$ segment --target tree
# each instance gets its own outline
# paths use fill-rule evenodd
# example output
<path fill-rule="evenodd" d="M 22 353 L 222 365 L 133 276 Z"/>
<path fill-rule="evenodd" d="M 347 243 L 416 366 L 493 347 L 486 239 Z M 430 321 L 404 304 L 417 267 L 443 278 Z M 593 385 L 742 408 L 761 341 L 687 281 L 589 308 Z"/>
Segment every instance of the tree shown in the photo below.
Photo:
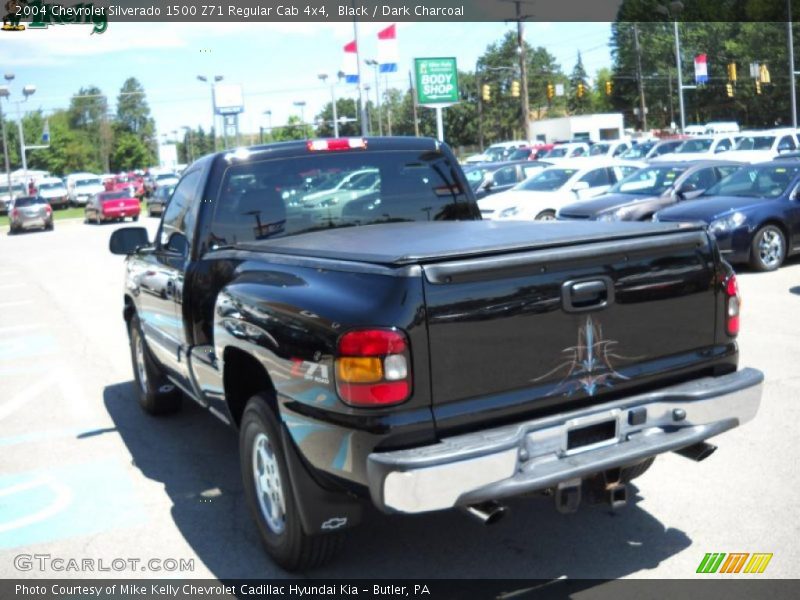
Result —
<path fill-rule="evenodd" d="M 339 118 L 339 136 L 344 137 L 359 136 L 361 131 L 359 123 L 355 121 L 342 123 L 341 118 L 358 119 L 358 109 L 356 100 L 351 98 L 336 98 L 337 117 Z M 331 137 L 334 135 L 332 102 L 328 102 L 323 108 L 321 112 L 317 114 L 315 118 L 316 122 L 320 123 L 317 128 L 317 135 L 324 137 Z"/>
<path fill-rule="evenodd" d="M 108 99 L 97 86 L 90 86 L 85 88 L 81 87 L 76 95 L 71 98 L 69 112 L 69 124 L 72 129 L 85 131 L 93 142 L 96 155 L 96 160 L 99 165 L 97 169 L 107 172 L 109 168 L 109 157 L 113 143 L 113 131 L 108 118 Z"/>
<path fill-rule="evenodd" d="M 591 112 L 592 103 L 587 74 L 585 70 L 580 52 L 578 52 L 577 61 L 570 76 L 569 82 L 570 86 L 567 103 L 568 109 L 571 114 L 579 115 Z"/>
<path fill-rule="evenodd" d="M 146 146 L 138 136 L 130 132 L 122 131 L 118 134 L 112 158 L 112 169 L 115 171 L 128 171 L 144 167 L 149 165 L 153 162 L 151 150 Z"/>
<path fill-rule="evenodd" d="M 474 94 L 478 94 L 478 87 L 489 86 L 492 99 L 487 102 L 481 101 L 483 122 L 492 126 L 484 128 L 484 143 L 488 144 L 497 141 L 527 137 L 527 133 L 519 130 L 521 103 L 519 98 L 511 96 L 511 82 L 519 79 L 518 67 L 517 38 L 514 32 L 508 31 L 502 40 L 489 45 L 484 53 L 478 60 Z M 564 100 L 556 97 L 551 101 L 546 97 L 547 83 L 563 83 L 567 80 L 553 57 L 542 47 L 533 48 L 526 43 L 526 53 L 530 109 L 533 117 L 537 119 L 564 112 Z"/>
<path fill-rule="evenodd" d="M 134 135 L 147 150 L 147 161 L 137 167 L 141 168 L 145 164 L 152 164 L 156 159 L 155 121 L 151 117 L 144 88 L 136 78 L 131 77 L 124 82 L 117 99 L 117 115 L 116 128 L 120 134 L 124 132 Z M 113 155 L 119 156 L 116 147 Z M 126 147 L 129 147 L 129 142 L 126 142 Z"/>

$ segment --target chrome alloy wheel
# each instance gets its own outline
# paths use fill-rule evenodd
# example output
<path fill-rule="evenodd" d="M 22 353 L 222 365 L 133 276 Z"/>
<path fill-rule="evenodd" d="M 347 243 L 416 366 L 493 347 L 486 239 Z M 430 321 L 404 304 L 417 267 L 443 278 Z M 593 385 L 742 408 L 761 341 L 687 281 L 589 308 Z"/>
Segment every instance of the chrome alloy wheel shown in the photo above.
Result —
<path fill-rule="evenodd" d="M 144 343 L 140 332 L 136 331 L 135 334 L 135 357 L 137 373 L 140 387 L 143 393 L 147 394 L 147 387 L 148 383 L 147 378 L 147 373 L 145 359 Z"/>
<path fill-rule="evenodd" d="M 256 493 L 261 512 L 270 530 L 276 534 L 281 534 L 286 526 L 286 512 L 284 495 L 278 462 L 270 441 L 266 433 L 259 433 L 254 440 L 252 455 L 252 466 Z"/>
<path fill-rule="evenodd" d="M 783 255 L 783 240 L 781 234 L 773 229 L 765 230 L 758 242 L 758 246 L 760 259 L 764 266 L 771 268 L 779 265 Z"/>

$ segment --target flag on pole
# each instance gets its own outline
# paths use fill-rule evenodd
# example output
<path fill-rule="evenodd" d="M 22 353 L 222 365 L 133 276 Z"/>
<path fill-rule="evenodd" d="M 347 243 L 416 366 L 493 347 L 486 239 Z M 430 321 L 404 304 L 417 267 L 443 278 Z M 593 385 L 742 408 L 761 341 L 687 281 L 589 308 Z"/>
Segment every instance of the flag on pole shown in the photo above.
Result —
<path fill-rule="evenodd" d="M 358 70 L 357 45 L 355 40 L 344 46 L 344 53 L 345 51 L 342 70 L 345 74 L 345 81 L 348 83 L 359 83 Z"/>
<path fill-rule="evenodd" d="M 700 54 L 695 56 L 694 62 L 695 72 L 695 80 L 696 84 L 704 84 L 708 82 L 707 59 L 707 54 Z"/>
<path fill-rule="evenodd" d="M 396 23 L 378 32 L 378 55 L 379 69 L 381 73 L 397 72 L 398 50 L 396 34 Z"/>

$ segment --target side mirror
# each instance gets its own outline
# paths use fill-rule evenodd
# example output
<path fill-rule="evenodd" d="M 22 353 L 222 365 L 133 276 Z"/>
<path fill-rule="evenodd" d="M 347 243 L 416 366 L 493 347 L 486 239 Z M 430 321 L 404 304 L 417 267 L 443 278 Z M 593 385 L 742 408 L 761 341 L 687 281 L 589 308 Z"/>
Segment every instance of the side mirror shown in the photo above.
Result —
<path fill-rule="evenodd" d="M 697 187 L 693 184 L 689 183 L 685 183 L 679 187 L 676 191 L 676 195 L 681 199 L 685 199 L 686 194 L 697 191 Z"/>
<path fill-rule="evenodd" d="M 140 248 L 148 246 L 150 243 L 147 231 L 144 227 L 126 227 L 117 230 L 112 233 L 109 242 L 109 249 L 112 254 L 123 255 L 130 255 L 136 252 Z"/>

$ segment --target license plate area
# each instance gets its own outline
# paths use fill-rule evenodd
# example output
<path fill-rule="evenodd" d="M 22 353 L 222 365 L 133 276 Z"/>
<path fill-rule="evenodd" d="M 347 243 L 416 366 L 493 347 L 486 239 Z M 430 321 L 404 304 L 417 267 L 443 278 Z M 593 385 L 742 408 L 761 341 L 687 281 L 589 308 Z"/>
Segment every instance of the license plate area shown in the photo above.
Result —
<path fill-rule="evenodd" d="M 620 409 L 615 409 L 595 415 L 573 419 L 565 423 L 561 451 L 561 455 L 570 455 L 618 443 L 620 434 Z"/>

